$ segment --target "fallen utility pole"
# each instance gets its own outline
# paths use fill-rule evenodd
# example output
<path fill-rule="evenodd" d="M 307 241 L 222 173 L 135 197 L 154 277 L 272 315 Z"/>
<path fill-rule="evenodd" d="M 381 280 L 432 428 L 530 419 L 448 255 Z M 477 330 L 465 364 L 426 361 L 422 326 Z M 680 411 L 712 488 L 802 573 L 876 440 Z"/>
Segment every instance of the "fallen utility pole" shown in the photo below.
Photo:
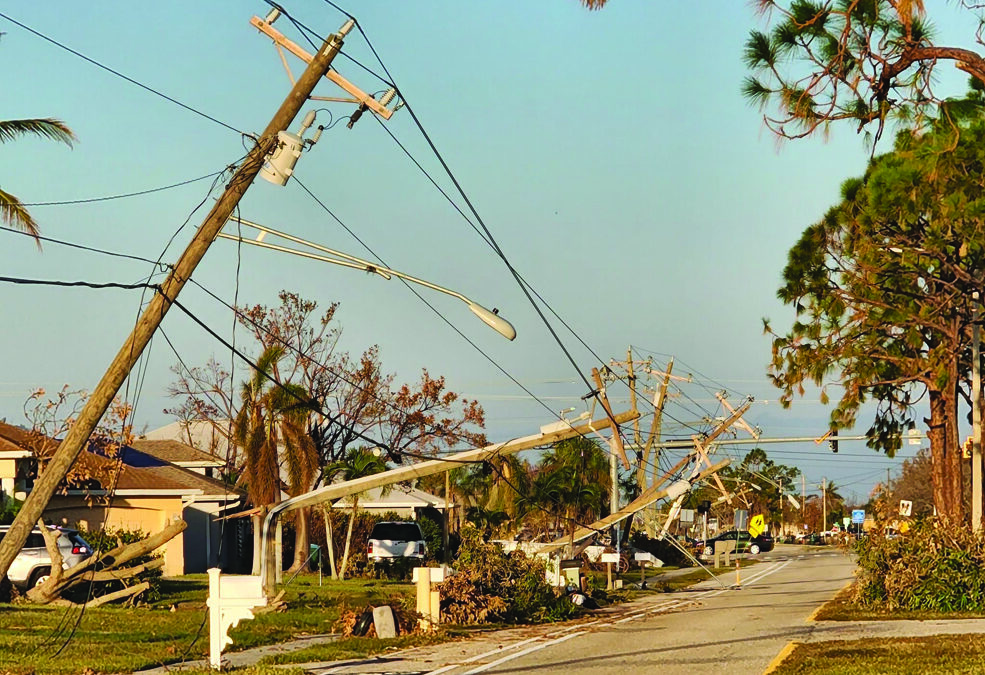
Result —
<path fill-rule="evenodd" d="M 558 429 L 462 452 L 444 458 L 424 461 L 346 482 L 334 484 L 282 501 L 271 509 L 263 523 L 261 542 L 262 551 L 260 575 L 266 595 L 272 596 L 275 589 L 275 568 L 277 564 L 273 543 L 276 522 L 280 515 L 288 511 L 337 499 L 378 487 L 447 471 L 450 466 L 481 462 L 492 458 L 539 447 L 577 436 L 586 436 L 596 429 L 613 421 L 618 425 L 638 418 L 638 412 L 630 411 L 579 425 Z"/>
<path fill-rule="evenodd" d="M 207 216 L 180 258 L 154 296 L 44 470 L 35 482 L 33 488 L 0 544 L 0 578 L 5 576 L 12 562 L 25 543 L 28 535 L 86 444 L 95 428 L 163 320 L 169 309 L 262 167 L 266 156 L 278 146 L 278 132 L 287 130 L 317 85 L 328 71 L 331 63 L 342 47 L 344 37 L 354 24 L 351 19 L 339 32 L 328 38 L 298 80 Z"/>
<path fill-rule="evenodd" d="M 574 532 L 573 536 L 564 536 L 540 548 L 538 552 L 549 552 L 562 548 L 570 543 L 576 543 L 595 535 L 632 515 L 653 503 L 673 493 L 673 483 L 661 489 L 654 485 L 629 504 L 618 511 Z M 730 464 L 731 460 L 726 458 L 711 466 L 697 473 L 689 482 L 698 482 L 713 475 Z"/>

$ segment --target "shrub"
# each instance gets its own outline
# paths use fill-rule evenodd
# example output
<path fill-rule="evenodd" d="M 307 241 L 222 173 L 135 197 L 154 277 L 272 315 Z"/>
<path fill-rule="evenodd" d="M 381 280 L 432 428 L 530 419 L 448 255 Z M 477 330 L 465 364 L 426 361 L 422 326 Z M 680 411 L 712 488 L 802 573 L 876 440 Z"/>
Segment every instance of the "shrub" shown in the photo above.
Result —
<path fill-rule="evenodd" d="M 566 597 L 546 582 L 544 564 L 541 560 L 527 557 L 522 551 L 507 553 L 496 544 L 484 542 L 477 528 L 468 526 L 461 531 L 461 542 L 456 567 L 457 573 L 441 584 L 441 611 L 451 623 L 473 624 L 491 621 L 522 623 L 537 621 L 555 621 L 570 618 L 578 610 Z"/>
<path fill-rule="evenodd" d="M 985 539 L 966 528 L 928 519 L 916 523 L 906 535 L 892 539 L 879 536 L 870 536 L 855 543 L 854 549 L 858 556 L 858 581 L 853 598 L 856 604 L 869 608 L 920 610 L 943 612 L 968 611 L 985 611 Z"/>

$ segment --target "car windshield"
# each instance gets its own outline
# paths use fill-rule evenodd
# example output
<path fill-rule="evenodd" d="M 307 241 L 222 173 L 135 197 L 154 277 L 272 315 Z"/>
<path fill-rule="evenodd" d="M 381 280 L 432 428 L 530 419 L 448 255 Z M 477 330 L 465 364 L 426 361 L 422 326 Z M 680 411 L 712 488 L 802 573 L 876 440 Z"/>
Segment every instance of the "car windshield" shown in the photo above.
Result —
<path fill-rule="evenodd" d="M 374 527 L 370 538 L 380 540 L 405 541 L 416 541 L 421 539 L 421 532 L 418 525 L 414 523 L 404 523 L 397 522 L 393 523 L 378 523 Z"/>

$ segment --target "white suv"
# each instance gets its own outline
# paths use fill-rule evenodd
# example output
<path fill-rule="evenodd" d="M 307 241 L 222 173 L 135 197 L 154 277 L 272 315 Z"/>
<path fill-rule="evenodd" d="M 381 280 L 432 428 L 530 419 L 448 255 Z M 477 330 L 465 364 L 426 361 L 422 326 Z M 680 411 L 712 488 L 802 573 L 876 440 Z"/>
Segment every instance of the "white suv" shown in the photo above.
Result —
<path fill-rule="evenodd" d="M 426 545 L 419 525 L 415 522 L 401 521 L 386 521 L 378 523 L 374 526 L 369 539 L 367 555 L 370 561 L 379 562 L 383 560 L 401 558 L 410 558 L 423 559 L 426 554 Z"/>
<path fill-rule="evenodd" d="M 31 588 L 44 582 L 51 573 L 51 559 L 45 546 L 44 538 L 40 530 L 35 528 L 28 536 L 24 546 L 11 564 L 7 574 L 11 583 L 22 588 Z M 79 534 L 76 530 L 58 527 L 50 527 L 59 533 L 57 544 L 63 559 L 63 568 L 67 569 L 81 562 L 92 555 L 92 548 Z M 9 530 L 9 526 L 0 526 L 0 540 Z"/>

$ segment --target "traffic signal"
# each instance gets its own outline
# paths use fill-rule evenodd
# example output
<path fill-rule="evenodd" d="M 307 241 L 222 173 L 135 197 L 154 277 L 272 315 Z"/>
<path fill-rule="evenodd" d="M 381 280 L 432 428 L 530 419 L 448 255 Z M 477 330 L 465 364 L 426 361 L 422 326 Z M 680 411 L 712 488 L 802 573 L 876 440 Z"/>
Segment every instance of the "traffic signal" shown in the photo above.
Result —
<path fill-rule="evenodd" d="M 965 440 L 962 446 L 962 459 L 971 459 L 973 454 L 973 440 L 972 436 L 968 436 Z"/>
<path fill-rule="evenodd" d="M 711 500 L 703 500 L 698 503 L 697 509 L 697 513 L 703 515 L 709 513 L 711 505 Z"/>
<path fill-rule="evenodd" d="M 838 453 L 838 431 L 836 428 L 832 428 L 829 433 L 829 439 L 828 441 L 829 447 L 833 453 Z"/>

